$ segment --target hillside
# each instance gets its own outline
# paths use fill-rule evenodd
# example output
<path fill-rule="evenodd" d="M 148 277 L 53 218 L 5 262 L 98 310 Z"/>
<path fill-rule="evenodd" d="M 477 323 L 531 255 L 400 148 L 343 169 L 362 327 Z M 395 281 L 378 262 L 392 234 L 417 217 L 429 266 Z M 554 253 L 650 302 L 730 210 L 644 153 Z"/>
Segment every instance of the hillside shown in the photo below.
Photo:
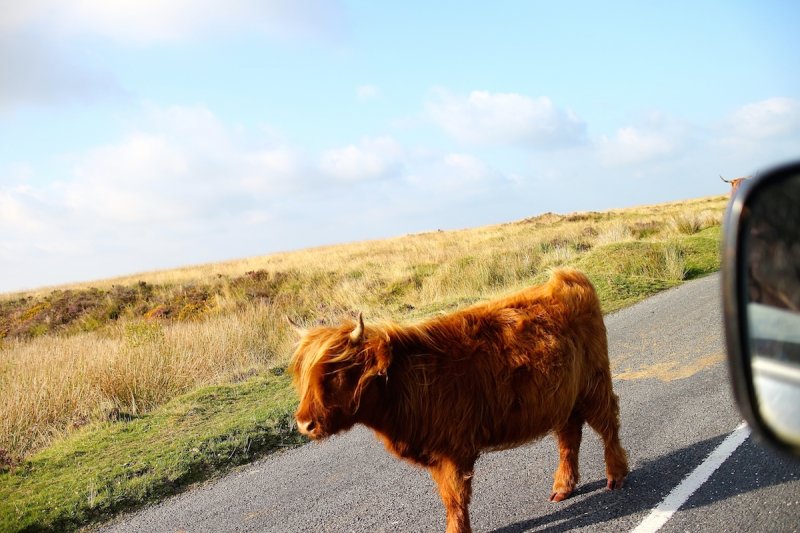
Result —
<path fill-rule="evenodd" d="M 295 340 L 285 317 L 310 325 L 335 322 L 363 311 L 367 321 L 384 318 L 407 323 L 544 281 L 552 267 L 573 266 L 586 272 L 597 288 L 606 314 L 662 290 L 718 269 L 722 217 L 728 197 L 719 197 L 601 212 L 547 214 L 495 226 L 409 235 L 392 239 L 347 244 L 102 281 L 0 297 L 0 485 L 0 498 L 31 527 L 70 527 L 161 496 L 189 483 L 300 439 L 289 421 L 296 402 L 284 370 Z"/>
<path fill-rule="evenodd" d="M 391 315 L 406 314 L 414 304 L 400 300 L 425 300 L 428 305 L 447 307 L 447 300 L 474 299 L 503 290 L 553 266 L 570 263 L 603 245 L 644 240 L 664 242 L 673 234 L 691 234 L 704 227 L 717 225 L 726 201 L 723 196 L 681 202 L 608 211 L 559 215 L 550 213 L 506 224 L 456 231 L 441 231 L 410 235 L 392 239 L 338 245 L 232 261 L 136 275 L 0 296 L 0 339 L 29 339 L 52 333 L 69 334 L 93 331 L 122 320 L 141 319 L 172 323 L 202 319 L 257 302 L 281 306 L 289 295 L 321 298 L 332 295 L 321 289 L 362 289 L 362 296 L 348 296 L 349 301 L 372 300 L 369 310 Z M 290 310 L 300 310 L 303 316 L 320 318 L 316 310 L 290 305 Z M 316 286 L 315 294 L 299 288 Z M 583 260 L 591 268 L 593 254 Z M 692 278 L 691 265 L 685 274 Z"/>

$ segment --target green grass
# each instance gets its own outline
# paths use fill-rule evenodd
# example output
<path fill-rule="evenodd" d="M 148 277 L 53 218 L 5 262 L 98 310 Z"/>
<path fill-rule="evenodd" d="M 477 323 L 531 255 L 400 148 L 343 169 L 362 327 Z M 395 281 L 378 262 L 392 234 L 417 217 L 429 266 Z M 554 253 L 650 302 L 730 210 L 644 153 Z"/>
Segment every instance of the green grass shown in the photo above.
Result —
<path fill-rule="evenodd" d="M 721 226 L 715 226 L 704 230 L 694 235 L 685 237 L 681 240 L 687 269 L 687 275 L 686 279 L 693 279 L 720 269 L 720 255 L 722 234 L 722 230 Z"/>
<path fill-rule="evenodd" d="M 714 226 L 690 235 L 679 235 L 666 242 L 634 241 L 609 244 L 594 249 L 577 260 L 574 266 L 586 272 L 597 289 L 605 314 L 633 304 L 660 291 L 677 285 L 684 281 L 694 279 L 719 270 L 720 264 L 721 226 Z"/>
<path fill-rule="evenodd" d="M 32 456 L 19 465 L 0 475 L 0 531 L 69 530 L 110 516 L 114 513 L 160 499 L 195 481 L 204 479 L 270 451 L 300 443 L 302 438 L 293 430 L 291 415 L 297 403 L 287 375 L 256 377 L 243 383 L 206 387 L 175 399 L 150 413 L 124 421 L 88 427 Z"/>

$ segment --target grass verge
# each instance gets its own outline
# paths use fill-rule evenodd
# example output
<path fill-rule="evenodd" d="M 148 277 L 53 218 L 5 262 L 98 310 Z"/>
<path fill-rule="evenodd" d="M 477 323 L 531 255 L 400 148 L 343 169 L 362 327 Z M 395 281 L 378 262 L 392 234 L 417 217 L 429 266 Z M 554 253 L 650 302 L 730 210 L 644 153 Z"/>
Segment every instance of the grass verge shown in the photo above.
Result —
<path fill-rule="evenodd" d="M 16 467 L 0 474 L 0 531 L 65 531 L 106 518 L 117 512 L 158 500 L 191 483 L 225 471 L 236 465 L 248 462 L 269 451 L 299 444 L 303 439 L 292 429 L 291 416 L 297 402 L 288 376 L 270 374 L 253 378 L 243 383 L 206 387 L 177 398 L 149 413 L 126 421 L 90 426 L 32 456 Z"/>

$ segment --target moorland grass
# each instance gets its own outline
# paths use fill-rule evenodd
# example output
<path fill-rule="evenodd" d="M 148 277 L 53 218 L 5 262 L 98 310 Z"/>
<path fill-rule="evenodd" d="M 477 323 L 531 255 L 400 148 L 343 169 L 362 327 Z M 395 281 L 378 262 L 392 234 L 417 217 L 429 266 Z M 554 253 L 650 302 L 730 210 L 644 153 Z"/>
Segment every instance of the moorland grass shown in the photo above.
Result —
<path fill-rule="evenodd" d="M 0 513 L 2 530 L 70 528 L 155 499 L 186 484 L 273 449 L 275 442 L 299 442 L 297 434 L 282 426 L 297 403 L 281 373 L 295 341 L 284 317 L 289 316 L 308 325 L 337 321 L 363 310 L 367 320 L 386 319 L 407 322 L 430 317 L 544 281 L 553 267 L 570 266 L 585 270 L 596 287 L 606 314 L 660 291 L 719 269 L 722 214 L 728 198 L 716 197 L 597 213 L 547 214 L 511 223 L 458 231 L 436 232 L 308 250 L 13 295 L 0 296 L 0 466 Z M 188 418 L 178 413 L 196 403 L 205 416 Z M 175 438 L 177 426 L 187 437 Z"/>

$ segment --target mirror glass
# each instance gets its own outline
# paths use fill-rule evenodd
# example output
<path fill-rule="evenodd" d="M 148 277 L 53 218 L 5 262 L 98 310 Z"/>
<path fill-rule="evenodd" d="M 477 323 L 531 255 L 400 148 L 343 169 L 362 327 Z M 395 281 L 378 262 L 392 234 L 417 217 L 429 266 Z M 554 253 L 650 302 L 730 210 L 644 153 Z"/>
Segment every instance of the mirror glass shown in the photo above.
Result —
<path fill-rule="evenodd" d="M 764 421 L 779 438 L 794 446 L 800 446 L 800 174 L 784 179 L 770 182 L 754 192 L 745 204 L 742 216 L 746 224 L 743 239 L 746 252 L 743 256 L 746 262 L 744 276 L 746 287 L 748 330 L 750 341 L 750 361 L 759 411 Z"/>

